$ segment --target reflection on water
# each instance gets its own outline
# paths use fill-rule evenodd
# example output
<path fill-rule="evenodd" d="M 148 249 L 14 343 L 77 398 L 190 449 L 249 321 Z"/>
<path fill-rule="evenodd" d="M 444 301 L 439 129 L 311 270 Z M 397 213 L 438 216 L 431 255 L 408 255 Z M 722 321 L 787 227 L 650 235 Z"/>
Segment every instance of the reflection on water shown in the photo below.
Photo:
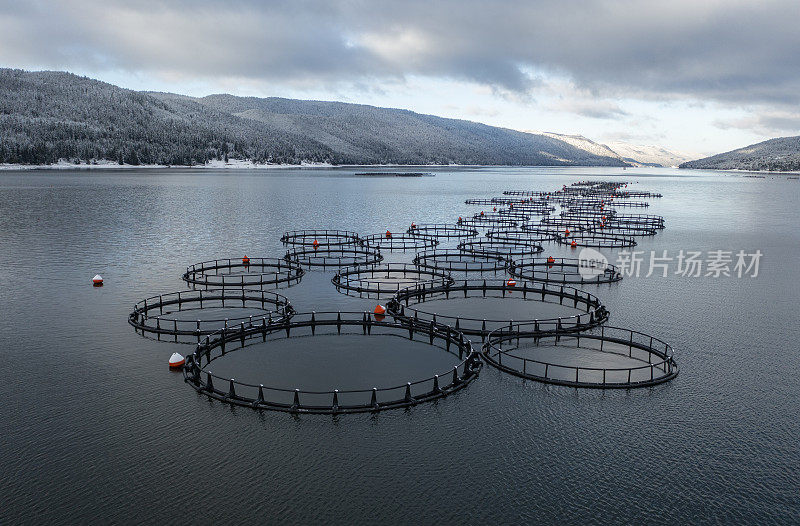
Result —
<path fill-rule="evenodd" d="M 177 170 L 0 173 L 0 355 L 2 359 L 1 522 L 189 522 L 244 522 L 256 516 L 275 522 L 411 523 L 410 516 L 450 522 L 694 522 L 703 515 L 721 522 L 797 522 L 800 518 L 797 471 L 800 400 L 796 374 L 800 359 L 789 343 L 798 341 L 796 265 L 800 252 L 798 183 L 778 177 L 758 179 L 652 169 L 434 168 L 435 178 L 350 177 L 356 170 L 195 171 Z M 641 240 L 637 250 L 761 250 L 764 255 L 757 279 L 664 277 L 627 278 L 616 284 L 583 287 L 600 298 L 612 314 L 609 323 L 650 333 L 673 345 L 682 372 L 673 382 L 653 388 L 626 392 L 583 391 L 522 381 L 487 367 L 467 390 L 433 404 L 372 416 L 302 417 L 235 409 L 198 395 L 166 367 L 169 354 L 189 348 L 140 337 L 127 323 L 128 312 L 144 297 L 180 290 L 186 265 L 215 258 L 276 257 L 286 252 L 278 237 L 290 229 L 327 228 L 373 233 L 402 232 L 412 223 L 445 223 L 480 211 L 465 199 L 493 197 L 506 189 L 550 190 L 591 177 L 626 179 L 635 187 L 664 194 L 646 212 L 666 216 L 667 230 Z M 226 374 L 276 375 L 291 384 L 309 371 L 320 382 L 379 374 L 388 381 L 450 366 L 452 357 L 428 346 L 364 345 L 334 338 L 324 345 L 308 347 L 298 341 L 256 353 L 226 356 Z M 338 293 L 330 282 L 335 269 L 310 270 L 299 284 L 281 290 L 298 310 L 372 311 L 375 301 Z M 575 257 L 569 248 L 546 243 L 541 257 Z M 387 252 L 387 261 L 410 262 L 414 252 Z M 90 286 L 96 272 L 106 279 L 102 289 Z M 191 495 L 189 506 L 180 506 L 175 495 Z M 614 264 L 618 251 L 602 250 Z M 457 238 L 436 248 L 453 249 Z"/>

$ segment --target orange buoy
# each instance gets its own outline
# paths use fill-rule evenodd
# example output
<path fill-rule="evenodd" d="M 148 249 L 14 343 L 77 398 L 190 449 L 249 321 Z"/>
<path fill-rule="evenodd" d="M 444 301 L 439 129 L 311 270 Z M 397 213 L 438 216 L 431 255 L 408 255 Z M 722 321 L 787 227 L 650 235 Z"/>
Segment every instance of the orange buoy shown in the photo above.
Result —
<path fill-rule="evenodd" d="M 484 211 L 481 211 L 480 214 L 480 216 L 484 216 Z"/>
<path fill-rule="evenodd" d="M 512 279 L 509 279 L 507 282 L 507 286 L 510 287 L 515 287 L 516 285 L 516 281 Z"/>
<path fill-rule="evenodd" d="M 459 216 L 458 221 L 459 224 L 463 223 L 461 222 L 463 221 L 461 216 Z"/>
<path fill-rule="evenodd" d="M 98 274 L 94 276 L 92 280 L 94 286 L 102 286 L 103 284 L 103 278 Z"/>
<path fill-rule="evenodd" d="M 382 321 L 385 317 L 386 312 L 386 308 L 378 303 L 373 311 L 375 319 L 378 321 Z"/>
<path fill-rule="evenodd" d="M 513 208 L 513 203 L 509 203 L 509 207 L 510 209 Z"/>
<path fill-rule="evenodd" d="M 185 362 L 185 358 L 180 354 L 176 352 L 177 353 L 173 353 L 169 359 L 169 368 L 180 368 L 184 366 Z"/>
<path fill-rule="evenodd" d="M 570 232 L 568 228 L 566 229 L 565 230 L 565 237 L 568 237 L 570 234 Z"/>
<path fill-rule="evenodd" d="M 391 238 L 392 236 L 392 234 L 388 229 L 385 234 L 386 239 L 387 238 Z"/>
<path fill-rule="evenodd" d="M 547 263 L 550 265 L 554 264 L 555 259 L 551 256 L 550 255 L 547 259 Z"/>
<path fill-rule="evenodd" d="M 411 224 L 411 228 L 412 230 L 417 228 L 415 223 L 413 221 Z"/>
<path fill-rule="evenodd" d="M 576 248 L 577 245 L 575 240 L 573 239 L 571 243 L 571 248 Z"/>
<path fill-rule="evenodd" d="M 312 244 L 313 249 L 316 250 L 319 248 L 320 244 L 317 240 L 315 238 Z"/>
<path fill-rule="evenodd" d="M 242 259 L 242 263 L 245 265 L 249 265 L 250 261 L 250 259 L 249 257 L 245 255 Z"/>

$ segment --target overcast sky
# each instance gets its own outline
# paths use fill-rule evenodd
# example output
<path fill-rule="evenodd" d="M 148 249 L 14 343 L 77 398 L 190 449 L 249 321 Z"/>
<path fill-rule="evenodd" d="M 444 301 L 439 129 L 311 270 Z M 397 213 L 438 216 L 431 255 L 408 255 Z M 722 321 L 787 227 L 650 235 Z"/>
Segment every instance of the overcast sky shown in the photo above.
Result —
<path fill-rule="evenodd" d="M 592 1 L 582 0 L 324 1 L 175 0 L 170 2 L 123 0 L 0 0 L 0 67 L 69 70 L 129 88 L 168 91 L 200 96 L 212 93 L 337 100 L 403 108 L 513 128 L 585 135 L 595 140 L 653 144 L 688 153 L 711 154 L 777 136 L 800 135 L 800 0 L 749 0 Z"/>

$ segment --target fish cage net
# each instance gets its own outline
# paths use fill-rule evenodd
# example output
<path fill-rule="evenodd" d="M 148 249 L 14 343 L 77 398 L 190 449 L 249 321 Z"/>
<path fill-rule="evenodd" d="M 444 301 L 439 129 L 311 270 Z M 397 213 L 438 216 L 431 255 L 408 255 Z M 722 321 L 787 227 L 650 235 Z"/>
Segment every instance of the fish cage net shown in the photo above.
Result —
<path fill-rule="evenodd" d="M 439 270 L 422 268 L 412 264 L 394 263 L 388 263 L 341 269 L 331 280 L 337 291 L 361 297 L 378 298 L 390 297 L 405 288 L 423 283 L 434 286 L 452 284 L 453 280 L 449 273 Z"/>
<path fill-rule="evenodd" d="M 531 221 L 533 213 L 520 211 L 516 209 L 512 210 L 502 209 L 497 214 L 502 218 L 506 218 L 515 222 L 519 225 Z"/>
<path fill-rule="evenodd" d="M 253 408 L 302 414 L 329 414 L 370 412 L 410 407 L 444 397 L 465 387 L 478 376 L 482 365 L 480 356 L 463 334 L 443 325 L 436 324 L 416 325 L 408 320 L 399 320 L 367 313 L 321 312 L 298 314 L 280 324 L 271 326 L 243 323 L 238 327 L 226 329 L 205 338 L 188 357 L 183 372 L 185 381 L 199 393 L 228 404 Z M 458 357 L 459 362 L 452 367 L 422 379 L 411 380 L 400 384 L 366 389 L 348 389 L 316 390 L 286 386 L 275 386 L 245 382 L 213 374 L 209 366 L 233 352 L 258 352 L 258 343 L 269 342 L 271 347 L 282 339 L 303 338 L 324 348 L 326 338 L 335 338 L 343 335 L 359 335 L 364 337 L 364 345 L 373 345 L 383 337 L 399 337 L 439 348 Z"/>
<path fill-rule="evenodd" d="M 590 233 L 604 234 L 616 236 L 637 237 L 643 237 L 654 236 L 658 233 L 657 229 L 641 225 L 625 225 L 617 224 L 613 223 L 605 223 L 586 231 Z"/>
<path fill-rule="evenodd" d="M 541 229 L 536 226 L 530 226 L 524 223 L 520 228 L 514 229 L 496 229 L 488 230 L 485 235 L 491 242 L 510 243 L 521 243 L 537 245 L 547 242 L 552 242 L 557 240 L 557 233 L 549 229 Z"/>
<path fill-rule="evenodd" d="M 249 323 L 262 321 L 269 324 L 280 323 L 292 315 L 294 311 L 288 299 L 284 296 L 273 292 L 242 289 L 221 289 L 181 291 L 149 297 L 135 304 L 128 321 L 138 333 L 155 335 L 157 339 L 170 336 L 173 341 L 199 341 L 203 335 L 211 334 L 231 325 L 237 325 L 245 320 Z"/>
<path fill-rule="evenodd" d="M 514 207 L 497 210 L 499 214 L 505 216 L 525 216 L 529 218 L 532 216 L 545 216 L 555 211 L 555 207 L 540 205 L 515 205 Z"/>
<path fill-rule="evenodd" d="M 596 222 L 601 222 L 613 218 L 614 214 L 613 210 L 587 209 L 570 208 L 560 214 L 560 217 L 566 220 L 574 220 Z"/>
<path fill-rule="evenodd" d="M 522 378 L 548 383 L 573 387 L 596 388 L 629 388 L 653 386 L 675 378 L 679 372 L 672 347 L 666 343 L 649 335 L 621 328 L 604 326 L 580 333 L 567 333 L 543 334 L 534 330 L 532 324 L 519 324 L 497 330 L 488 335 L 482 347 L 485 361 L 498 369 Z"/>
<path fill-rule="evenodd" d="M 488 199 L 467 199 L 464 204 L 471 205 L 477 205 L 497 207 L 502 206 L 509 203 L 521 203 L 525 201 L 523 199 L 503 198 L 492 198 Z"/>
<path fill-rule="evenodd" d="M 478 236 L 478 230 L 470 226 L 454 224 L 422 224 L 420 225 L 413 225 L 408 229 L 407 233 L 412 235 L 419 236 L 432 237 L 437 239 L 442 238 L 466 238 Z"/>
<path fill-rule="evenodd" d="M 285 254 L 284 259 L 289 262 L 302 267 L 317 268 L 344 267 L 360 265 L 369 265 L 381 262 L 383 257 L 379 250 L 364 247 L 328 246 L 330 247 L 301 248 L 290 250 Z"/>
<path fill-rule="evenodd" d="M 566 230 L 575 231 L 588 230 L 596 226 L 600 223 L 599 219 L 586 217 L 578 218 L 548 217 L 543 219 L 537 224 L 528 225 L 532 228 L 549 229 L 556 232 L 565 232 Z"/>
<path fill-rule="evenodd" d="M 475 214 L 471 218 L 462 220 L 462 226 L 473 226 L 477 225 L 484 226 L 488 225 L 513 227 L 526 220 L 527 220 L 527 216 L 517 217 L 511 217 L 492 212 L 492 213 Z"/>
<path fill-rule="evenodd" d="M 642 201 L 630 201 L 624 199 L 620 200 L 617 200 L 610 203 L 612 207 L 642 208 L 650 206 L 650 203 Z"/>
<path fill-rule="evenodd" d="M 453 272 L 497 272 L 504 271 L 510 262 L 507 258 L 493 254 L 484 254 L 466 253 L 459 250 L 430 250 L 419 252 L 413 260 L 414 264 L 420 267 Z"/>
<path fill-rule="evenodd" d="M 188 267 L 181 278 L 192 287 L 207 289 L 233 287 L 255 289 L 286 287 L 291 286 L 300 282 L 305 272 L 299 265 L 279 258 L 245 258 L 238 259 L 220 259 L 194 264 Z"/>
<path fill-rule="evenodd" d="M 608 226 L 640 226 L 657 229 L 665 229 L 665 222 L 663 217 L 658 215 L 644 214 L 628 214 L 624 215 L 620 214 L 616 214 L 613 218 L 606 222 Z"/>
<path fill-rule="evenodd" d="M 323 247 L 342 246 L 360 244 L 360 238 L 358 233 L 344 230 L 310 229 L 312 230 L 297 230 L 285 232 L 279 240 L 285 245 L 318 246 Z"/>
<path fill-rule="evenodd" d="M 515 277 L 536 282 L 571 284 L 597 284 L 612 283 L 622 279 L 622 274 L 616 266 L 598 261 L 587 259 L 558 258 L 552 257 L 513 258 L 507 272 Z"/>
<path fill-rule="evenodd" d="M 382 234 L 374 234 L 361 237 L 362 242 L 365 247 L 382 251 L 397 251 L 420 250 L 433 248 L 439 244 L 438 240 L 432 237 L 428 237 L 423 235 L 414 235 L 406 233 L 387 233 Z"/>
<path fill-rule="evenodd" d="M 637 241 L 632 237 L 628 236 L 605 234 L 600 234 L 592 232 L 579 232 L 568 235 L 559 235 L 558 242 L 564 245 L 568 245 L 572 247 L 590 248 L 627 248 L 637 246 Z"/>
<path fill-rule="evenodd" d="M 463 241 L 456 247 L 460 251 L 469 254 L 499 256 L 508 259 L 514 257 L 534 255 L 540 253 L 545 249 L 542 246 L 523 239 L 518 241 L 497 241 L 493 240 L 483 241 Z"/>
<path fill-rule="evenodd" d="M 396 316 L 412 319 L 416 323 L 432 323 L 445 324 L 467 335 L 475 335 L 483 337 L 494 330 L 516 323 L 529 322 L 543 332 L 559 331 L 564 332 L 583 330 L 604 323 L 610 314 L 595 295 L 569 286 L 523 281 L 496 280 L 460 280 L 449 286 L 428 286 L 424 284 L 399 291 L 387 305 L 388 312 Z M 480 300 L 488 300 L 492 309 L 486 309 Z M 541 315 L 531 312 L 539 310 Z M 503 303 L 507 304 L 505 308 L 500 307 Z"/>

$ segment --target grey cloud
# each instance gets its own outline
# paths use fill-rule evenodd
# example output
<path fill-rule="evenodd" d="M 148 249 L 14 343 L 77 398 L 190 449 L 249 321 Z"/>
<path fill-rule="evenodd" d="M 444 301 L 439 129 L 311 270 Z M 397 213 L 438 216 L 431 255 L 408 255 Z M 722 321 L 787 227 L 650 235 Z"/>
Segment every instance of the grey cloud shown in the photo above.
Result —
<path fill-rule="evenodd" d="M 752 110 L 749 116 L 741 118 L 729 119 L 721 119 L 714 122 L 715 126 L 721 129 L 736 129 L 755 130 L 764 135 L 796 135 L 800 134 L 800 112 L 794 111 L 776 111 L 763 107 Z"/>
<path fill-rule="evenodd" d="M 629 114 L 613 102 L 590 99 L 578 99 L 570 98 L 562 101 L 551 106 L 552 109 L 569 112 L 585 117 L 597 119 L 619 119 L 617 118 L 628 116 Z"/>
<path fill-rule="evenodd" d="M 800 32 L 795 28 L 800 15 L 800 2 L 789 0 L 761 2 L 675 0 L 671 2 L 629 1 L 502 0 L 490 3 L 475 0 L 425 1 L 264 2 L 244 0 L 224 2 L 178 0 L 173 2 L 105 0 L 18 3 L 0 0 L 0 61 L 13 65 L 33 64 L 64 68 L 94 69 L 107 68 L 168 74 L 196 78 L 222 75 L 285 83 L 361 82 L 386 79 L 398 80 L 409 74 L 437 76 L 478 82 L 507 93 L 529 93 L 539 85 L 529 71 L 565 75 L 580 88 L 599 93 L 652 98 L 682 96 L 739 103 L 797 104 L 800 98 Z"/>

